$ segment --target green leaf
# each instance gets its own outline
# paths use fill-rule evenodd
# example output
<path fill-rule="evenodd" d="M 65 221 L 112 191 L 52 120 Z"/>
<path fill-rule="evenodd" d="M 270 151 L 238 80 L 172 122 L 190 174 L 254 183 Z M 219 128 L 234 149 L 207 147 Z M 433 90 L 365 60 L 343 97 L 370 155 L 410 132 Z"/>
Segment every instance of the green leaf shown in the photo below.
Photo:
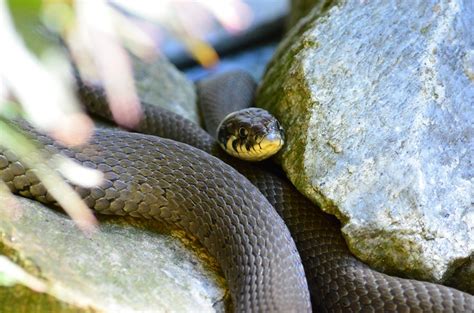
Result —
<path fill-rule="evenodd" d="M 48 41 L 47 38 L 39 33 L 41 17 L 40 19 L 42 4 L 42 0 L 7 0 L 8 7 L 16 29 L 23 39 L 27 47 L 36 54 L 40 55 L 47 47 L 51 45 L 51 41 Z"/>

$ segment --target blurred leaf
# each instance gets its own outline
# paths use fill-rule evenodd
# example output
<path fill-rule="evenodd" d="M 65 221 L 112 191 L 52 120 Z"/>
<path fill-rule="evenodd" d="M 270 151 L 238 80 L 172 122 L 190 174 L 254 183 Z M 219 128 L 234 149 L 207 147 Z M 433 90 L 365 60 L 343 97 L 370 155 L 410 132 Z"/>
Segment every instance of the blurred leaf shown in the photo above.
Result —
<path fill-rule="evenodd" d="M 17 283 L 17 279 L 13 277 L 8 273 L 3 271 L 4 270 L 0 268 L 0 285 L 3 286 L 7 286 L 7 287 L 12 286 Z"/>
<path fill-rule="evenodd" d="M 22 284 L 38 292 L 42 292 L 46 291 L 46 285 L 41 281 L 35 277 L 28 273 L 22 268 L 3 255 L 0 255 L 0 286 L 12 286 L 18 283 Z"/>
<path fill-rule="evenodd" d="M 16 29 L 24 40 L 26 45 L 31 51 L 37 55 L 39 55 L 54 42 L 47 40 L 46 36 L 41 36 L 38 30 L 41 20 L 40 16 L 42 5 L 42 0 L 8 0 L 7 4 Z"/>
<path fill-rule="evenodd" d="M 39 57 L 46 51 L 53 48 L 57 48 L 60 44 L 57 37 L 51 33 L 52 31 L 61 34 L 68 30 L 74 21 L 74 10 L 72 6 L 72 2 L 67 0 L 8 0 L 7 3 L 16 30 L 23 39 L 27 48 Z"/>
<path fill-rule="evenodd" d="M 20 105 L 17 103 L 12 101 L 4 100 L 4 101 L 0 103 L 0 116 L 5 118 L 8 119 L 13 119 L 23 115 L 23 112 Z"/>
<path fill-rule="evenodd" d="M 30 139 L 23 135 L 12 123 L 0 118 L 0 142 L 2 146 L 17 156 L 22 164 L 35 171 L 35 174 L 55 200 L 76 223 L 81 230 L 88 234 L 96 230 L 97 221 L 91 211 L 74 190 L 49 164 L 47 160 L 52 157 L 43 154 Z"/>
<path fill-rule="evenodd" d="M 204 67 L 210 67 L 216 64 L 219 60 L 217 53 L 212 47 L 203 41 L 189 36 L 182 35 L 181 39 L 184 43 L 187 48 L 198 62 Z"/>

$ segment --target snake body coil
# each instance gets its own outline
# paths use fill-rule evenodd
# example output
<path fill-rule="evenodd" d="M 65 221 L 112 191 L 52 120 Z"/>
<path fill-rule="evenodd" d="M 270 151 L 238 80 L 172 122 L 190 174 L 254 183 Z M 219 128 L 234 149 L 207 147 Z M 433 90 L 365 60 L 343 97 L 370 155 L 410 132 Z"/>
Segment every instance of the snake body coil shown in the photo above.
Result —
<path fill-rule="evenodd" d="M 59 150 L 89 166 L 100 169 L 106 173 L 107 185 L 89 190 L 80 188 L 79 192 L 89 205 L 100 213 L 139 216 L 159 219 L 187 230 L 196 236 L 220 262 L 229 283 L 236 311 L 257 311 L 302 312 L 310 310 L 306 283 L 293 242 L 289 237 L 287 230 L 271 206 L 275 208 L 290 230 L 302 259 L 311 295 L 313 309 L 317 311 L 347 312 L 368 311 L 461 312 L 472 311 L 474 307 L 474 296 L 442 285 L 388 276 L 373 270 L 353 257 L 347 247 L 339 229 L 340 225 L 335 218 L 322 212 L 294 188 L 281 173 L 268 163 L 257 166 L 228 157 L 216 145 L 213 138 L 193 123 L 163 109 L 145 105 L 143 120 L 135 130 L 159 135 L 187 143 L 217 156 L 234 167 L 251 181 L 267 199 L 262 197 L 245 178 L 223 163 L 203 152 L 173 141 L 149 136 L 118 131 L 97 130 L 92 143 L 80 151 L 60 149 L 44 136 L 38 136 L 38 140 L 52 150 Z M 211 131 L 222 116 L 237 108 L 226 105 L 247 106 L 251 101 L 255 86 L 249 77 L 241 73 L 233 73 L 199 84 L 201 104 L 214 108 L 214 117 L 205 122 Z M 44 189 L 38 188 L 38 180 L 7 153 L 0 151 L 0 175 L 15 192 L 47 202 Z M 100 93 L 83 88 L 83 96 L 92 111 L 110 116 Z"/>
<path fill-rule="evenodd" d="M 217 154 L 249 179 L 261 191 L 282 217 L 289 229 L 295 241 L 303 262 L 310 290 L 314 311 L 331 312 L 469 312 L 474 310 L 474 296 L 446 286 L 409 279 L 394 277 L 375 271 L 354 257 L 349 250 L 340 230 L 340 223 L 332 216 L 325 213 L 298 192 L 282 173 L 276 172 L 273 164 L 266 163 L 260 167 L 233 159 L 225 158 L 221 154 Z M 201 109 L 209 110 L 214 113 L 206 117 L 205 124 L 208 131 L 212 134 L 219 123 L 219 119 L 231 112 L 236 111 L 252 102 L 245 103 L 240 99 L 251 99 L 255 90 L 255 82 L 246 72 L 232 72 L 220 75 L 199 83 L 198 88 Z"/>
<path fill-rule="evenodd" d="M 60 152 L 89 167 L 101 170 L 106 177 L 103 186 L 90 189 L 76 188 L 89 207 L 102 214 L 125 215 L 155 219 L 182 228 L 195 236 L 219 261 L 227 279 L 237 311 L 266 311 L 307 312 L 310 307 L 305 278 L 299 255 L 287 229 L 283 222 L 268 202 L 250 182 L 226 164 L 202 151 L 181 143 L 157 137 L 115 130 L 97 129 L 89 145 L 78 150 L 60 148 L 48 138 L 39 134 L 35 134 L 36 139 L 43 144 L 48 153 Z M 31 171 L 24 167 L 10 153 L 0 150 L 0 176 L 13 192 L 48 203 L 53 201 Z"/>

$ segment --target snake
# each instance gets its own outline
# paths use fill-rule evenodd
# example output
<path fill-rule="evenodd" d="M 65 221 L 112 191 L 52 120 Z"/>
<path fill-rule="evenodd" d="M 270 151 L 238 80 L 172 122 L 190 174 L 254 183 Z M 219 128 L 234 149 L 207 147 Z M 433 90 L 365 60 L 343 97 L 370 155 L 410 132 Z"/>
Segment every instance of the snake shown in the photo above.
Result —
<path fill-rule="evenodd" d="M 96 129 L 90 143 L 79 148 L 65 148 L 21 122 L 16 125 L 41 144 L 45 153 L 61 153 L 86 166 L 101 170 L 106 180 L 102 185 L 92 188 L 74 187 L 90 208 L 101 214 L 125 215 L 155 219 L 183 229 L 196 237 L 219 262 L 230 289 L 234 312 L 466 312 L 474 310 L 474 296 L 456 289 L 433 283 L 391 276 L 372 269 L 352 255 L 342 235 L 339 221 L 333 216 L 327 214 L 297 191 L 284 174 L 272 161 L 246 162 L 228 155 L 216 141 L 222 119 L 233 112 L 251 106 L 256 84 L 246 72 L 230 72 L 198 82 L 197 88 L 200 107 L 206 107 L 211 113 L 206 115 L 204 123 L 207 130 L 179 115 L 153 105 L 142 103 L 144 114 L 139 124 L 129 131 L 114 129 Z M 54 200 L 36 177 L 18 158 L 0 147 L 0 176 L 14 193 L 54 205 Z M 79 84 L 80 98 L 90 112 L 106 118 L 112 117 L 102 90 Z"/>
<path fill-rule="evenodd" d="M 276 118 L 267 111 L 263 109 L 251 107 L 232 112 L 223 118 L 216 130 L 216 139 L 221 148 L 230 155 L 246 161 L 262 161 L 276 154 L 284 146 L 284 131 Z"/>

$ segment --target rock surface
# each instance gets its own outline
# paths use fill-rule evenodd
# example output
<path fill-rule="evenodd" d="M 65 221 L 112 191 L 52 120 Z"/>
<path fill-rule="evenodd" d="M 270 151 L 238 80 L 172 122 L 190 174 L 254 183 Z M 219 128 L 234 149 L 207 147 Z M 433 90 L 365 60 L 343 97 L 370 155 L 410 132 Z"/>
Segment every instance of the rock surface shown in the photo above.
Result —
<path fill-rule="evenodd" d="M 194 84 L 190 81 L 165 58 L 161 56 L 148 63 L 132 56 L 134 76 L 138 95 L 141 100 L 150 104 L 158 105 L 183 116 L 199 124 L 199 115 L 197 106 L 196 95 Z"/>
<path fill-rule="evenodd" d="M 73 222 L 66 216 L 31 200 L 15 197 L 18 206 L 6 206 L 4 200 L 0 208 L 0 254 L 4 254 L 26 269 L 29 273 L 47 282 L 48 289 L 45 294 L 39 294 L 23 286 L 7 287 L 0 287 L 0 311 L 5 312 L 187 312 L 195 311 L 204 312 L 222 311 L 224 307 L 225 289 L 223 285 L 224 279 L 215 273 L 215 263 L 207 257 L 203 249 L 195 246 L 193 242 L 184 238 L 180 232 L 171 232 L 184 240 L 182 241 L 165 234 L 156 232 L 157 226 L 148 221 L 109 219 L 101 222 L 100 231 L 88 238 L 76 228 Z M 190 246 L 197 252 L 191 252 Z"/>
<path fill-rule="evenodd" d="M 293 29 L 281 44 L 268 68 L 257 97 L 257 105 L 269 109 L 280 119 L 287 132 L 287 144 L 278 157 L 288 176 L 298 189 L 328 212 L 336 215 L 343 223 L 342 231 L 353 253 L 373 267 L 386 272 L 445 284 L 453 273 L 465 270 L 464 281 L 474 281 L 471 258 L 474 254 L 474 209 L 472 205 L 473 183 L 473 120 L 474 86 L 473 82 L 474 8 L 469 0 L 400 2 L 348 0 L 333 8 L 320 19 L 315 10 Z M 462 282 L 448 281 L 451 285 L 462 286 Z"/>

